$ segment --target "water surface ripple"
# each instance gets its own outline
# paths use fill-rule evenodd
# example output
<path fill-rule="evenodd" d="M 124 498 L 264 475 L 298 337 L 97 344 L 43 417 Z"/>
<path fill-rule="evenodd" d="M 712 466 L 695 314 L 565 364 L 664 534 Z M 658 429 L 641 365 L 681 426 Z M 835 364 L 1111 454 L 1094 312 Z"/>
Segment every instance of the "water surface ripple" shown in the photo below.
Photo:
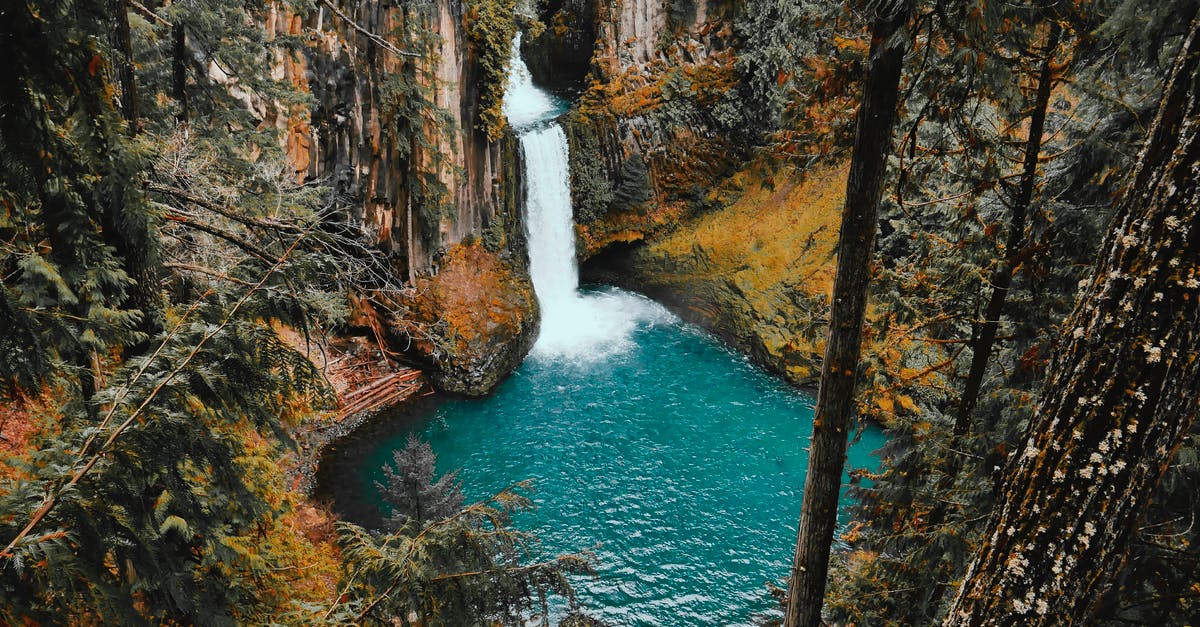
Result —
<path fill-rule="evenodd" d="M 487 400 L 446 400 L 426 415 L 386 433 L 374 434 L 359 452 L 352 485 L 343 485 L 339 500 L 379 502 L 373 483 L 383 477 L 379 470 L 412 429 L 431 442 L 441 472 L 458 469 L 469 500 L 480 499 L 524 478 L 535 478 L 537 510 L 518 516 L 516 524 L 539 535 L 545 555 L 598 546 L 597 577 L 579 580 L 580 597 L 599 617 L 618 625 L 742 625 L 772 606 L 764 584 L 782 580 L 789 567 L 806 465 L 812 413 L 810 400 L 725 348 L 707 334 L 664 313 L 640 317 L 623 350 L 598 361 L 574 362 L 534 355 Z M 883 443 L 881 433 L 869 429 L 851 450 L 849 467 L 875 467 L 871 453 Z"/>

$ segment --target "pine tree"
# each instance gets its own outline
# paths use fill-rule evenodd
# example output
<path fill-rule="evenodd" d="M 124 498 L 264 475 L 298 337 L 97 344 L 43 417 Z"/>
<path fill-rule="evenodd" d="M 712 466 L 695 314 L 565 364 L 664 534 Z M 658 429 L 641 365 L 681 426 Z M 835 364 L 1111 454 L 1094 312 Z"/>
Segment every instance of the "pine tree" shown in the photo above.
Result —
<path fill-rule="evenodd" d="M 429 443 L 421 441 L 415 434 L 410 434 L 404 448 L 393 452 L 394 465 L 384 467 L 387 484 L 375 483 L 384 500 L 392 507 L 392 514 L 387 520 L 388 526 L 396 530 L 411 522 L 419 526 L 445 519 L 461 510 L 465 499 L 461 491 L 461 482 L 457 482 L 457 471 L 451 472 L 434 481 L 436 459 Z"/>
<path fill-rule="evenodd" d="M 1173 67 L 1157 116 L 1113 221 L 1094 270 L 1068 320 L 1024 446 L 1017 449 L 1005 480 L 1000 508 L 946 618 L 947 625 L 1063 624 L 1090 620 L 1100 595 L 1127 551 L 1138 520 L 1178 445 L 1196 418 L 1200 368 L 1193 349 L 1200 340 L 1200 234 L 1191 227 L 1200 222 L 1200 191 L 1195 170 L 1200 154 L 1200 23 L 1193 17 L 1191 31 Z"/>
<path fill-rule="evenodd" d="M 873 257 L 879 207 L 900 88 L 901 71 L 907 47 L 900 34 L 909 17 L 909 8 L 903 3 L 889 3 L 880 8 L 873 27 L 870 61 L 858 122 L 837 252 L 838 260 L 828 338 L 813 424 L 813 431 L 796 548 L 789 584 L 785 626 L 819 626 L 832 544 L 856 385 L 871 261 Z"/>

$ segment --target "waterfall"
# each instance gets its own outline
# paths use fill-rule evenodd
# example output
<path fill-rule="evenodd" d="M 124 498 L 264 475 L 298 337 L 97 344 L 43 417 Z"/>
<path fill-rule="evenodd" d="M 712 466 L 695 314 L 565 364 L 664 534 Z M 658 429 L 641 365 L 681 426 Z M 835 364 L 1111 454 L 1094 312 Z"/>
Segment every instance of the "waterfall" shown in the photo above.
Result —
<path fill-rule="evenodd" d="M 533 356 L 571 361 L 594 361 L 628 349 L 632 346 L 631 335 L 640 323 L 652 323 L 672 318 L 663 308 L 643 297 L 617 289 L 580 293 L 576 259 L 574 223 L 570 193 L 567 138 L 556 118 L 567 109 L 565 103 L 534 85 L 529 71 L 520 54 L 520 33 L 513 41 L 504 108 L 509 123 L 519 136 L 525 163 L 526 199 L 525 213 L 531 276 L 541 312 L 541 330 L 533 351 Z"/>

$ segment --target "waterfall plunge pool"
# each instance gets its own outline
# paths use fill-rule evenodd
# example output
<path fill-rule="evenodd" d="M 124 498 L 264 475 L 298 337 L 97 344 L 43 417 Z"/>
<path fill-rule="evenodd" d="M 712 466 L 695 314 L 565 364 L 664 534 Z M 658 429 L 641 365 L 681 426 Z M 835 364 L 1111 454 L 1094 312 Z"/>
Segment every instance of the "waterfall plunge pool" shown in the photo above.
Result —
<path fill-rule="evenodd" d="M 705 333 L 645 299 L 610 287 L 585 294 L 625 304 L 628 335 L 602 359 L 569 359 L 557 354 L 533 355 L 490 397 L 482 400 L 434 399 L 413 413 L 376 421 L 328 454 L 321 485 L 344 517 L 368 524 L 378 520 L 380 499 L 373 482 L 383 481 L 382 467 L 413 431 L 432 444 L 440 474 L 457 469 L 469 502 L 481 499 L 525 478 L 535 479 L 537 510 L 516 515 L 515 525 L 540 537 L 543 556 L 597 547 L 596 576 L 575 579 L 580 598 L 592 614 L 615 625 L 745 625 L 773 607 L 765 582 L 780 583 L 790 566 L 806 466 L 812 415 L 811 399 L 768 374 Z M 848 468 L 874 468 L 878 462 L 870 453 L 883 445 L 883 433 L 871 427 L 850 449 Z"/>
<path fill-rule="evenodd" d="M 537 510 L 516 515 L 514 524 L 539 536 L 541 558 L 593 548 L 597 558 L 595 577 L 575 578 L 580 600 L 590 613 L 613 625 L 744 625 L 773 607 L 766 585 L 781 582 L 789 570 L 807 462 L 806 448 L 812 423 L 812 401 L 645 297 L 614 288 L 579 289 L 567 165 L 567 141 L 555 119 L 567 105 L 533 85 L 519 53 L 519 37 L 514 43 L 504 110 L 520 138 L 525 158 L 527 193 L 525 212 L 532 279 L 542 313 L 541 333 L 528 360 L 486 400 L 435 399 L 391 419 L 378 419 L 329 451 L 319 473 L 320 490 L 346 519 L 372 526 L 380 522 L 382 500 L 374 483 L 384 481 L 382 468 L 413 431 L 432 444 L 440 474 L 457 469 L 468 501 L 481 500 L 523 479 L 535 479 Z M 849 468 L 875 467 L 871 453 L 883 444 L 882 432 L 868 428 L 849 450 Z"/>

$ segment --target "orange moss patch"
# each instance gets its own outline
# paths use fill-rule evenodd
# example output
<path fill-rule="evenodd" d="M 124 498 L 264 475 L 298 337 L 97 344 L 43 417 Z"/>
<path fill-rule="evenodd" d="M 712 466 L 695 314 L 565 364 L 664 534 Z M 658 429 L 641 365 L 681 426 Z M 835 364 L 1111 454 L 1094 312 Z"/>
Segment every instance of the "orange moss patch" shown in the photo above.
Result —
<path fill-rule="evenodd" d="M 693 224 L 654 244 L 650 253 L 669 259 L 698 258 L 691 267 L 707 276 L 719 276 L 734 280 L 750 294 L 760 294 L 785 282 L 796 283 L 811 295 L 831 295 L 834 270 L 833 259 L 848 170 L 847 163 L 813 171 L 803 178 L 794 171 L 785 171 L 773 178 L 780 183 L 771 190 L 756 176 L 746 172 L 737 174 L 732 182 L 746 190 L 739 199 L 726 209 L 703 216 Z"/>
<path fill-rule="evenodd" d="M 59 430 L 54 418 L 57 405 L 56 392 L 47 388 L 34 397 L 22 392 L 16 392 L 0 401 L 0 482 L 20 478 L 22 473 L 15 467 L 20 460 L 28 458 L 39 441 L 54 436 Z"/>
<path fill-rule="evenodd" d="M 577 245 L 585 257 L 593 255 L 609 245 L 617 242 L 630 243 L 647 239 L 651 234 L 659 232 L 670 226 L 678 223 L 685 211 L 684 203 L 675 203 L 659 203 L 647 209 L 605 214 L 598 220 L 586 225 L 577 225 Z"/>
<path fill-rule="evenodd" d="M 703 215 L 639 251 L 635 264 L 639 276 L 650 286 L 680 295 L 684 305 L 704 323 L 795 383 L 812 384 L 819 374 L 825 338 L 825 319 L 835 271 L 835 251 L 849 165 L 844 163 L 813 170 L 803 175 L 788 168 L 767 179 L 754 167 L 735 174 L 724 189 L 711 194 L 713 200 L 738 193 L 736 200 L 723 209 Z"/>
<path fill-rule="evenodd" d="M 531 346 L 537 322 L 537 306 L 531 283 L 520 269 L 486 249 L 479 241 L 470 238 L 452 248 L 443 259 L 439 275 L 416 279 L 413 294 L 402 303 L 410 313 L 405 318 L 390 321 L 395 335 L 411 339 L 411 352 L 427 364 L 430 377 L 435 386 L 445 391 L 472 396 L 481 396 L 491 391 L 498 382 L 518 365 Z"/>
<path fill-rule="evenodd" d="M 532 288 L 525 282 L 519 281 L 512 267 L 476 241 L 454 246 L 443 260 L 440 273 L 433 277 L 418 279 L 416 283 L 417 297 L 410 303 L 416 320 L 441 329 L 438 337 L 416 333 L 414 338 L 418 344 L 427 344 L 430 353 L 442 349 L 457 353 L 472 351 L 488 338 L 505 332 L 516 333 L 529 321 L 527 303 L 533 300 Z M 447 346 L 433 346 L 439 339 L 449 342 Z"/>

